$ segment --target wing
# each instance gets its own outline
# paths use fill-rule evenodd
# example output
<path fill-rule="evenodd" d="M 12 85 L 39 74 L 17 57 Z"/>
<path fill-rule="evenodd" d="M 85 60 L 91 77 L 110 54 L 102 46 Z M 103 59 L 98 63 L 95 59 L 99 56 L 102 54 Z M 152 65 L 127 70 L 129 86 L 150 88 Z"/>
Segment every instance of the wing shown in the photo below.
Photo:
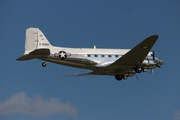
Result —
<path fill-rule="evenodd" d="M 80 76 L 88 76 L 97 75 L 92 73 L 94 72 L 89 72 L 91 73 L 86 73 L 74 74 L 65 75 L 65 77 Z"/>
<path fill-rule="evenodd" d="M 79 76 L 89 76 L 102 75 L 108 75 L 105 73 L 96 71 L 92 71 L 92 72 L 87 73 L 73 74 L 65 75 L 65 77 Z"/>
<path fill-rule="evenodd" d="M 155 35 L 151 36 L 147 38 L 132 49 L 120 58 L 110 65 L 105 68 L 107 69 L 111 69 L 116 70 L 120 68 L 129 68 L 129 67 L 131 68 L 136 66 L 140 66 L 147 55 L 157 40 L 158 39 L 158 35 Z"/>

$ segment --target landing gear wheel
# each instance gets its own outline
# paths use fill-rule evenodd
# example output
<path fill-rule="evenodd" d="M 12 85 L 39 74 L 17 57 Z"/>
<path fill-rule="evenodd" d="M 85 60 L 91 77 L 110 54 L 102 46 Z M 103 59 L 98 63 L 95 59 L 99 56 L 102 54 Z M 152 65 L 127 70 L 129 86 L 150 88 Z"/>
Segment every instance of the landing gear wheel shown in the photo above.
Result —
<path fill-rule="evenodd" d="M 143 68 L 141 67 L 135 67 L 134 69 L 136 73 L 141 73 L 143 70 Z"/>
<path fill-rule="evenodd" d="M 44 67 L 46 67 L 47 63 L 45 62 L 43 62 L 42 65 Z"/>
<path fill-rule="evenodd" d="M 121 81 L 123 79 L 123 75 L 115 75 L 116 80 Z"/>

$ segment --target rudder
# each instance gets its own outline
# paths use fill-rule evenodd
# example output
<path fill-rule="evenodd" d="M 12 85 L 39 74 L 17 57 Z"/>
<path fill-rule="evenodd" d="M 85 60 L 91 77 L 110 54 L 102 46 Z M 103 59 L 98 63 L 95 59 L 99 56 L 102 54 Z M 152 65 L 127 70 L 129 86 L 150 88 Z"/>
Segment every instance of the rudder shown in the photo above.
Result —
<path fill-rule="evenodd" d="M 51 45 L 45 36 L 42 32 L 42 31 L 37 28 L 29 28 L 27 29 L 26 30 L 26 34 L 25 49 L 25 53 L 23 54 L 27 54 L 36 49 L 41 48 L 49 48 Z"/>

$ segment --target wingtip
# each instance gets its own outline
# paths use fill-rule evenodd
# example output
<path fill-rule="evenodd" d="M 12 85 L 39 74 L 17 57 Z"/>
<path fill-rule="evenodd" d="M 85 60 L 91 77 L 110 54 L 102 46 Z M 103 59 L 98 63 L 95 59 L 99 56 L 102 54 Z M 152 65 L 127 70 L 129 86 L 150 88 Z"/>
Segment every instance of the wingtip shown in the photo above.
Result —
<path fill-rule="evenodd" d="M 20 61 L 20 59 L 18 58 L 16 58 L 16 61 Z"/>
<path fill-rule="evenodd" d="M 151 37 L 158 39 L 160 37 L 157 35 L 152 35 Z"/>
<path fill-rule="evenodd" d="M 155 41 L 160 37 L 157 35 L 154 35 L 150 36 L 144 40 L 155 40 Z"/>

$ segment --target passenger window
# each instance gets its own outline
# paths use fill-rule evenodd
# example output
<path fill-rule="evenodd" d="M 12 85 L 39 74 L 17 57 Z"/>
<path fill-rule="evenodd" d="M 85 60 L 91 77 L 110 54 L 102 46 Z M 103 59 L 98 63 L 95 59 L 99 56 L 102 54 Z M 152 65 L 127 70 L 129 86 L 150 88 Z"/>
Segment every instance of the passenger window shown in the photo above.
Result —
<path fill-rule="evenodd" d="M 98 55 L 94 55 L 94 57 L 98 57 Z"/>
<path fill-rule="evenodd" d="M 108 57 L 112 57 L 112 55 L 108 55 Z"/>
<path fill-rule="evenodd" d="M 101 57 L 105 57 L 105 55 L 101 55 Z"/>
<path fill-rule="evenodd" d="M 88 54 L 87 56 L 90 57 L 92 56 Z"/>
<path fill-rule="evenodd" d="M 117 55 L 115 55 L 115 57 L 120 57 Z"/>

